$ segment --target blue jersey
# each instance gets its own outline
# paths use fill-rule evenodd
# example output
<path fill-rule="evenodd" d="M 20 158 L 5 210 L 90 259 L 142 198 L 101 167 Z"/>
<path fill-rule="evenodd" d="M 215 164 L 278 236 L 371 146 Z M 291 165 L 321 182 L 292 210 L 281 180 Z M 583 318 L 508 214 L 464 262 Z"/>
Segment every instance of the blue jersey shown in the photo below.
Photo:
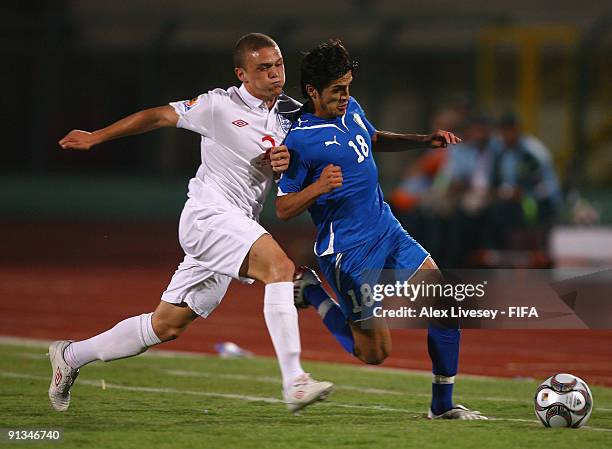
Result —
<path fill-rule="evenodd" d="M 343 177 L 343 183 L 341 187 L 319 197 L 308 210 L 317 229 L 317 240 L 315 246 L 315 253 L 320 256 L 342 252 L 376 238 L 386 231 L 395 221 L 388 206 L 384 201 L 382 191 L 378 182 L 378 172 L 371 150 L 372 146 L 371 137 L 376 133 L 375 129 L 368 121 L 363 110 L 355 99 L 351 97 L 345 115 L 332 119 L 323 119 L 306 112 L 295 122 L 286 138 L 285 142 L 291 153 L 289 169 L 283 174 L 279 184 L 279 196 L 300 191 L 317 180 L 326 166 L 330 164 L 340 166 Z"/>

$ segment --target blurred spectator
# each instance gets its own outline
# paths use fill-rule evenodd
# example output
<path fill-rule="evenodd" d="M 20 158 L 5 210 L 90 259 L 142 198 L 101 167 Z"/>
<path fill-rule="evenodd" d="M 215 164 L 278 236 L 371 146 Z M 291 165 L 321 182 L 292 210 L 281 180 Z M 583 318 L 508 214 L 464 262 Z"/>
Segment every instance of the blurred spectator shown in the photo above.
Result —
<path fill-rule="evenodd" d="M 404 214 L 414 213 L 429 193 L 435 178 L 439 171 L 446 163 L 447 149 L 431 149 L 419 157 L 407 167 L 398 186 L 391 194 L 390 201 L 395 213 Z M 453 106 L 442 109 L 432 119 L 432 129 L 441 129 L 453 132 L 462 136 L 461 126 L 464 122 L 467 108 L 465 100 L 460 100 Z"/>
<path fill-rule="evenodd" d="M 389 201 L 395 215 L 414 238 L 429 250 L 434 260 L 440 260 L 440 235 L 442 231 L 436 212 L 437 201 L 432 185 L 440 169 L 445 165 L 449 150 L 443 149 L 431 149 L 418 158 L 408 166 L 400 183 L 391 193 Z"/>
<path fill-rule="evenodd" d="M 514 114 L 505 114 L 499 122 L 499 136 L 501 151 L 496 155 L 491 172 L 491 187 L 493 200 L 491 206 L 489 227 L 492 240 L 488 243 L 495 249 L 510 250 L 547 251 L 549 234 L 561 202 L 561 195 L 559 185 L 548 149 L 537 138 L 522 133 L 518 117 Z"/>
<path fill-rule="evenodd" d="M 402 180 L 389 199 L 395 212 L 409 232 L 425 245 L 443 268 L 454 268 L 474 266 L 550 266 L 548 254 L 548 237 L 561 203 L 561 193 L 549 151 L 539 140 L 522 132 L 518 117 L 510 113 L 501 117 L 495 134 L 492 119 L 484 113 L 470 114 L 461 125 L 457 122 L 461 115 L 448 108 L 434 118 L 435 128 L 456 130 L 463 129 L 463 143 L 448 150 L 430 150 L 415 160 L 407 169 Z"/>
<path fill-rule="evenodd" d="M 415 210 L 428 195 L 434 179 L 441 167 L 445 166 L 447 155 L 447 149 L 431 149 L 411 163 L 405 172 L 403 177 L 397 188 L 391 194 L 390 201 L 396 211 L 402 213 L 407 213 Z"/>
<path fill-rule="evenodd" d="M 465 266 L 467 257 L 472 251 L 485 245 L 487 235 L 484 231 L 486 224 L 492 168 L 500 148 L 500 142 L 492 136 L 492 120 L 487 114 L 477 113 L 468 118 L 466 123 L 463 142 L 450 150 L 447 164 L 440 173 L 435 184 L 446 192 L 446 217 L 441 218 L 447 221 L 445 236 L 444 254 L 442 258 L 444 267 L 453 268 Z"/>
<path fill-rule="evenodd" d="M 394 189 L 389 198 L 389 202 L 396 216 L 415 239 L 428 249 L 435 260 L 441 262 L 441 237 L 444 231 L 436 213 L 439 205 L 439 201 L 437 193 L 433 186 L 434 181 L 439 172 L 446 164 L 448 153 L 448 149 L 431 149 L 421 155 L 408 165 L 398 186 Z M 464 122 L 469 105 L 462 97 L 451 106 L 441 110 L 433 117 L 431 128 L 452 131 L 458 135 L 462 134 L 461 126 Z"/>

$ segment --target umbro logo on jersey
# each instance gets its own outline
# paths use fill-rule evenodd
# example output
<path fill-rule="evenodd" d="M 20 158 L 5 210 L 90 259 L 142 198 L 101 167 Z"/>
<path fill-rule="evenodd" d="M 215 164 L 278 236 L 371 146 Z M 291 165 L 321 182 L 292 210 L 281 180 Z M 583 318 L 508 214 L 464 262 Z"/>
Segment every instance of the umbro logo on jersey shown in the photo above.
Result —
<path fill-rule="evenodd" d="M 248 125 L 248 122 L 245 121 L 241 119 L 239 119 L 234 121 L 233 120 L 232 124 L 238 127 L 243 127 Z"/>
<path fill-rule="evenodd" d="M 298 123 L 298 126 L 302 126 L 302 123 L 304 123 L 308 121 L 309 120 L 303 120 L 300 118 L 297 119 Z"/>

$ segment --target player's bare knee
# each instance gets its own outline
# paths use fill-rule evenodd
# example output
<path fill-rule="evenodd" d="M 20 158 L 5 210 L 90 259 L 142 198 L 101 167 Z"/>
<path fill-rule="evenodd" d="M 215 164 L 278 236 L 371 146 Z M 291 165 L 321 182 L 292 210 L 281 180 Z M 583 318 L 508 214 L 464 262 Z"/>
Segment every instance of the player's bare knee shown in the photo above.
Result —
<path fill-rule="evenodd" d="M 365 351 L 357 349 L 355 351 L 355 355 L 363 362 L 370 365 L 379 365 L 383 363 L 386 359 L 390 353 L 385 349 L 387 348 L 376 348 L 365 350 Z"/>
<path fill-rule="evenodd" d="M 378 365 L 382 364 L 385 360 L 386 356 L 380 353 L 365 353 L 367 354 L 362 354 L 359 358 L 360 360 L 369 365 Z"/>
<path fill-rule="evenodd" d="M 156 332 L 159 339 L 163 342 L 174 340 L 180 337 L 186 327 L 166 326 L 157 331 Z"/>
<path fill-rule="evenodd" d="M 282 282 L 289 282 L 293 280 L 295 270 L 295 266 L 292 260 L 285 256 L 279 257 L 275 263 L 272 263 L 268 271 L 268 276 L 267 283 Z"/>
<path fill-rule="evenodd" d="M 161 301 L 157 309 L 153 314 L 151 323 L 154 332 L 159 339 L 164 342 L 177 339 L 197 316 L 191 309 L 184 304 L 177 305 L 168 303 Z"/>
<path fill-rule="evenodd" d="M 174 323 L 169 322 L 163 319 L 153 319 L 153 329 L 158 338 L 163 342 L 165 342 L 177 339 L 183 333 L 187 326 L 185 325 L 181 326 Z"/>

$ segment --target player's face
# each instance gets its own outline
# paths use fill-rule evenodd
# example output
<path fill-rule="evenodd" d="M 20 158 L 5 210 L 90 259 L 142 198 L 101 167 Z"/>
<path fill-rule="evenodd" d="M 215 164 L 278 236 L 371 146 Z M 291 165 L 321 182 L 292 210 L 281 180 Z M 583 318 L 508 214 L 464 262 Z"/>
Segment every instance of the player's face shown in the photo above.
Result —
<path fill-rule="evenodd" d="M 256 97 L 266 101 L 271 101 L 281 94 L 285 83 L 285 74 L 283 58 L 279 48 L 277 47 L 268 47 L 247 53 L 244 58 L 244 68 L 240 67 L 236 68 L 235 72 L 238 78 L 242 81 L 249 92 Z"/>
<path fill-rule="evenodd" d="M 309 94 L 313 102 L 315 110 L 315 115 L 322 118 L 334 118 L 343 115 L 346 111 L 348 105 L 350 94 L 350 85 L 353 79 L 351 70 L 341 77 L 333 81 L 325 88 L 320 92 L 311 87 Z"/>

